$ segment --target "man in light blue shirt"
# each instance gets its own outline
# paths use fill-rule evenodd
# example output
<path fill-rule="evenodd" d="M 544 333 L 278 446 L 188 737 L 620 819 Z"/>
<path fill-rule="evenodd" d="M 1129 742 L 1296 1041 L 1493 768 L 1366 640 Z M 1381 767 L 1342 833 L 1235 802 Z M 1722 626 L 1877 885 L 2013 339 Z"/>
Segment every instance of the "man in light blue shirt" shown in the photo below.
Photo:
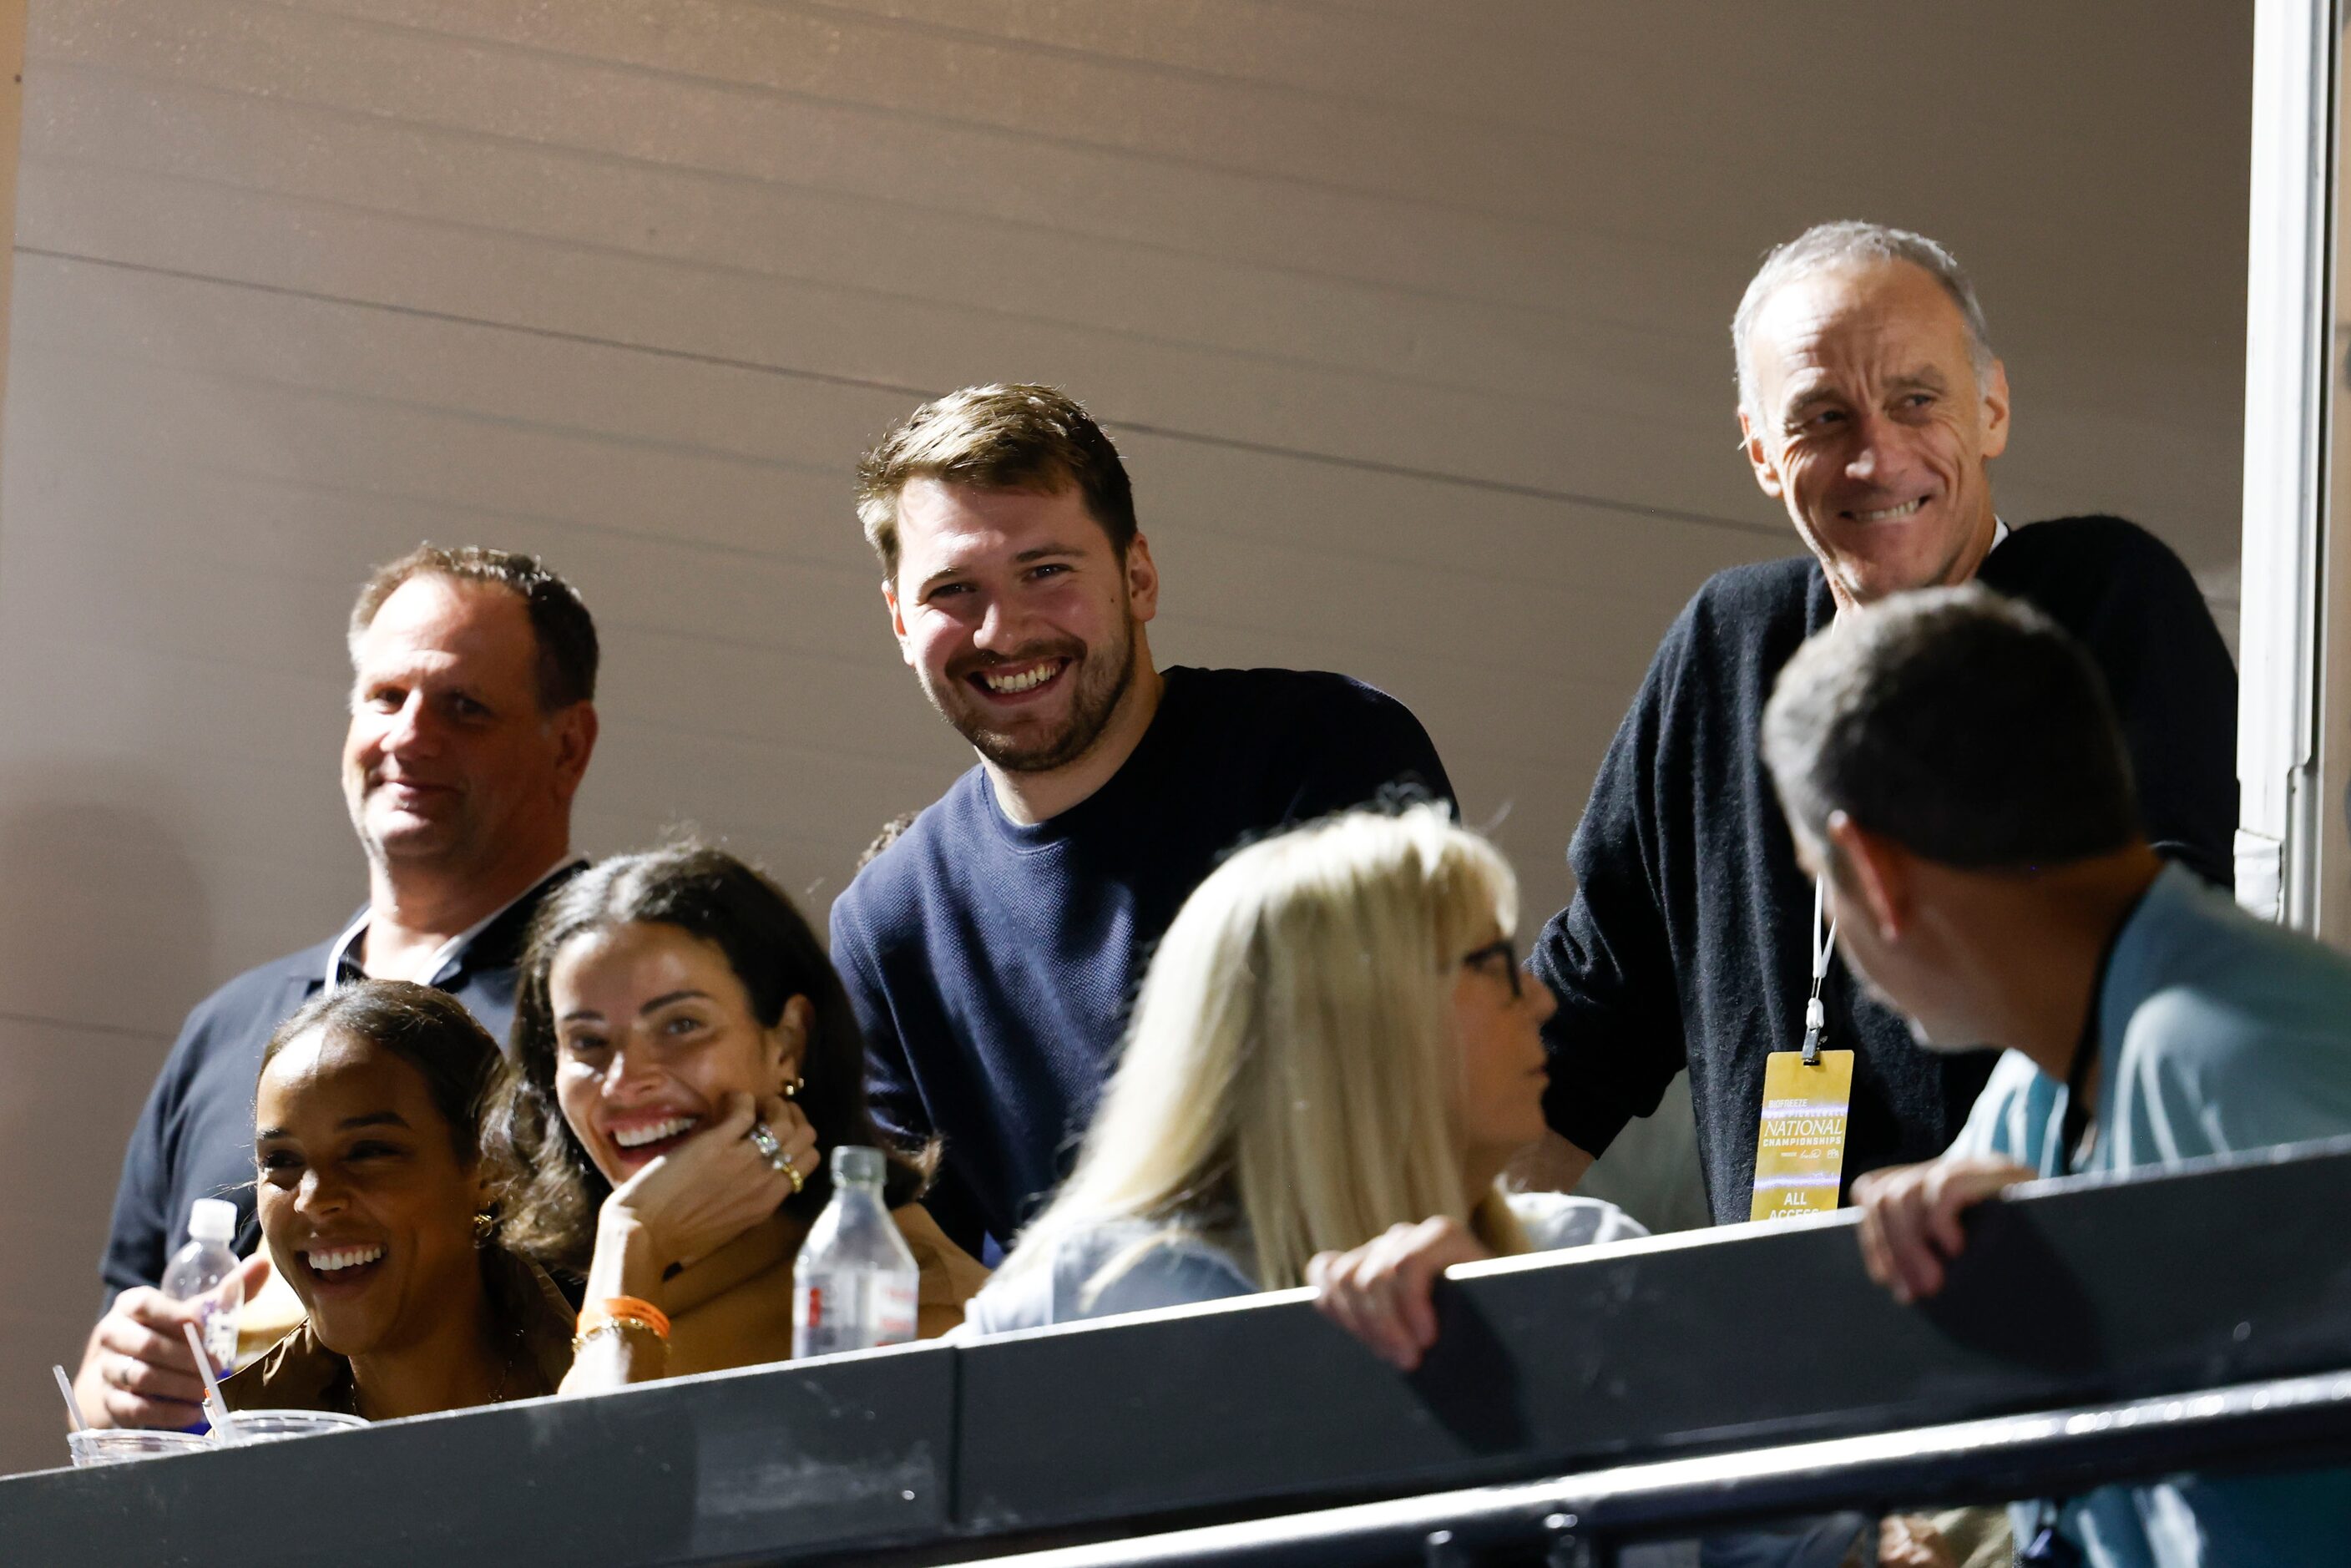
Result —
<path fill-rule="evenodd" d="M 2089 1121 L 2098 1133 L 2078 1161 L 2067 1163 L 2062 1132 L 2071 1099 L 2066 1085 L 2021 1050 L 2006 1051 L 1949 1156 L 2000 1156 L 2045 1176 L 2167 1166 L 2195 1157 L 2335 1136 L 2351 1130 L 2351 963 L 2330 948 L 2246 914 L 2227 896 L 2176 865 L 2161 869 L 2119 930 L 2098 988 L 2096 1092 Z"/>
<path fill-rule="evenodd" d="M 1875 1172 L 1854 1184 L 1869 1271 L 1904 1301 L 1934 1293 L 1964 1240 L 1961 1211 L 2016 1182 L 2072 1172 L 2160 1168 L 2192 1158 L 2351 1133 L 2351 962 L 2304 936 L 2257 921 L 2150 849 L 2139 822 L 2124 744 L 2094 665 L 2057 625 L 2030 608 L 1973 587 L 1904 596 L 1839 621 L 1808 643 L 1781 674 L 1764 719 L 1763 748 L 1804 865 L 1823 881 L 1840 949 L 1930 1048 L 2008 1048 L 1955 1145 L 1934 1163 Z M 2336 1470 L 2213 1480 L 2184 1476 L 2017 1511 L 2021 1546 L 2048 1528 L 2100 1568 L 2202 1568 L 2340 1563 L 2351 1549 L 2351 1473 Z"/>

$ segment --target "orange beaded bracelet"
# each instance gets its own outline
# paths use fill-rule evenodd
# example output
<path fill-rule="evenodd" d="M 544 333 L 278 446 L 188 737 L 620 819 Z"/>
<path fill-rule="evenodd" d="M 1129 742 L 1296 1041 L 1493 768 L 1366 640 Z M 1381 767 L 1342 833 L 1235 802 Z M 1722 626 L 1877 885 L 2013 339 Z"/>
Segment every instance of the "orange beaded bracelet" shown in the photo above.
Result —
<path fill-rule="evenodd" d="M 574 1339 L 575 1354 L 592 1336 L 604 1332 L 634 1328 L 648 1332 L 666 1345 L 671 1331 L 671 1320 L 658 1307 L 640 1298 L 622 1296 L 604 1299 L 588 1306 L 580 1315 Z"/>

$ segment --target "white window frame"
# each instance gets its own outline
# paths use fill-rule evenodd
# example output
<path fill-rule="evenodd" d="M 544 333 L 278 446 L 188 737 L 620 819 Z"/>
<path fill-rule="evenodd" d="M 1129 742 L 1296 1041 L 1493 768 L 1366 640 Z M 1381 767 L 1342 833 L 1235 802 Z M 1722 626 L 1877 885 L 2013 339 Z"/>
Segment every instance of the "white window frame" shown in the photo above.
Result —
<path fill-rule="evenodd" d="M 2344 881 L 2341 856 L 2326 854 L 2328 838 L 2342 839 L 2341 813 L 2326 809 L 2346 747 L 2325 747 L 2327 655 L 2327 454 L 2334 375 L 2332 285 L 2340 20 L 2335 0 L 2257 0 L 2254 28 L 2239 713 L 2240 827 L 2236 841 L 2236 890 L 2245 906 L 2301 930 L 2319 931 L 2326 883 Z"/>

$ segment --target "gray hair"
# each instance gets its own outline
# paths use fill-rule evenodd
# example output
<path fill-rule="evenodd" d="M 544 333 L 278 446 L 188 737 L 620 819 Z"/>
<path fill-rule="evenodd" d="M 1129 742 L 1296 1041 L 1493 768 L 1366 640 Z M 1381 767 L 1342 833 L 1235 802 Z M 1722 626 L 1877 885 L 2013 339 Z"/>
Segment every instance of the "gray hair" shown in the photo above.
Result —
<path fill-rule="evenodd" d="M 2100 672 L 2085 649 L 2042 611 L 1974 585 L 1904 593 L 1836 619 L 1803 644 L 1780 673 L 1761 722 L 1761 747 L 1792 831 L 1823 852 L 1834 812 L 1941 865 L 1992 870 L 2062 864 L 2123 848 L 2141 832 L 2127 751 Z"/>
<path fill-rule="evenodd" d="M 1793 240 L 1772 248 L 1750 281 L 1734 315 L 1732 332 L 1740 411 L 1758 433 L 1763 428 L 1756 399 L 1756 377 L 1749 346 L 1755 320 L 1771 297 L 1788 282 L 1840 266 L 1905 262 L 1923 269 L 1938 282 L 1959 308 L 1969 335 L 1970 359 L 1980 389 L 1988 382 L 1995 360 L 1982 310 L 1971 281 L 1952 254 L 1938 242 L 1913 232 L 1858 220 L 1818 224 Z"/>

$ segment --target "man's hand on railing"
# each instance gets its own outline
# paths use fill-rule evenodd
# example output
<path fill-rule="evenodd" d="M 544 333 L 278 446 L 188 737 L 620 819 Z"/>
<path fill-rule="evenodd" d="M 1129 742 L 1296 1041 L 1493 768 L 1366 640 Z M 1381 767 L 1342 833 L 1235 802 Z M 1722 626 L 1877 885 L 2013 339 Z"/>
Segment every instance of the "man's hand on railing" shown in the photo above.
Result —
<path fill-rule="evenodd" d="M 1887 1516 L 1880 1521 L 1876 1562 L 1879 1568 L 1958 1568 L 1949 1545 L 1932 1521 L 1923 1516 Z"/>
<path fill-rule="evenodd" d="M 1348 1251 L 1318 1253 L 1309 1263 L 1306 1279 L 1317 1290 L 1317 1307 L 1390 1363 L 1405 1371 L 1414 1370 L 1438 1336 L 1432 1294 L 1435 1280 L 1450 1266 L 1490 1259 L 1491 1251 L 1451 1218 L 1437 1217 L 1414 1224 L 1398 1224 L 1373 1241 Z"/>
<path fill-rule="evenodd" d="M 1858 1237 L 1869 1276 L 1905 1304 L 1932 1295 L 1943 1287 L 1946 1261 L 1958 1256 L 1966 1241 L 1959 1218 L 1967 1208 L 2018 1183 L 2036 1179 L 2038 1172 L 2005 1160 L 1985 1156 L 1959 1156 L 1865 1173 L 1852 1184 L 1853 1201 L 1862 1213 Z"/>

